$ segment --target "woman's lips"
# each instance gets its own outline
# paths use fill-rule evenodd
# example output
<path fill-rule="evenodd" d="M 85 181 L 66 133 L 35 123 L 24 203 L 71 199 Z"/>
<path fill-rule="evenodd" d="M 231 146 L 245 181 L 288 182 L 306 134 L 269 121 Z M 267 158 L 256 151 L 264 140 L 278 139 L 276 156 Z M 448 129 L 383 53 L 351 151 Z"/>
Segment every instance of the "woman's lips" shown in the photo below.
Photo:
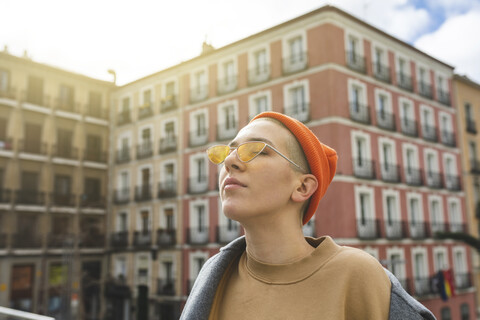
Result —
<path fill-rule="evenodd" d="M 232 177 L 229 177 L 224 180 L 223 187 L 224 190 L 228 190 L 233 189 L 246 187 L 246 185 L 242 183 L 238 180 Z"/>

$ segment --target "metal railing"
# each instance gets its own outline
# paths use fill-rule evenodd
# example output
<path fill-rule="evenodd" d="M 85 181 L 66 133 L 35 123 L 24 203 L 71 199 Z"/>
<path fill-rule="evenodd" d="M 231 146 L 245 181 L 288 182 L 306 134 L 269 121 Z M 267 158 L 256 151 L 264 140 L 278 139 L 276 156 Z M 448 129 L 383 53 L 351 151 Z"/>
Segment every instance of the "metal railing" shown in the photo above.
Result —
<path fill-rule="evenodd" d="M 135 201 L 137 202 L 148 201 L 152 199 L 152 190 L 151 185 L 147 184 L 139 186 L 138 185 L 135 189 Z"/>
<path fill-rule="evenodd" d="M 170 111 L 176 109 L 178 105 L 177 100 L 177 96 L 175 95 L 170 95 L 160 101 L 160 111 L 161 113 Z"/>
<path fill-rule="evenodd" d="M 208 129 L 206 128 L 201 128 L 196 130 L 190 131 L 189 138 L 189 145 L 190 147 L 199 146 L 206 144 L 208 141 Z"/>
<path fill-rule="evenodd" d="M 137 158 L 138 160 L 148 158 L 153 156 L 153 145 L 151 141 L 146 141 L 137 145 Z"/>
<path fill-rule="evenodd" d="M 376 219 L 357 219 L 357 232 L 358 238 L 365 240 L 377 239 L 380 238 L 380 221 Z"/>
<path fill-rule="evenodd" d="M 418 126 L 417 121 L 406 118 L 402 118 L 400 119 L 401 129 L 402 133 L 409 136 L 414 137 L 418 137 Z"/>
<path fill-rule="evenodd" d="M 441 89 L 438 89 L 437 92 L 437 100 L 443 104 L 447 106 L 450 106 L 451 102 L 450 101 L 450 93 Z"/>
<path fill-rule="evenodd" d="M 391 113 L 385 111 L 381 111 L 377 110 L 377 115 L 376 119 L 377 123 L 377 126 L 383 129 L 394 131 L 396 130 L 395 117 L 395 115 Z"/>
<path fill-rule="evenodd" d="M 117 124 L 118 126 L 126 124 L 131 123 L 131 113 L 129 109 L 128 111 L 124 111 L 120 113 L 117 114 Z"/>
<path fill-rule="evenodd" d="M 405 180 L 406 184 L 413 186 L 419 186 L 423 184 L 422 174 L 422 170 L 417 168 L 406 167 L 404 168 L 405 174 Z"/>
<path fill-rule="evenodd" d="M 438 189 L 443 187 L 442 178 L 442 174 L 439 172 L 430 171 L 426 171 L 425 173 L 426 179 L 426 185 L 429 187 Z"/>
<path fill-rule="evenodd" d="M 441 130 L 441 140 L 444 145 L 452 147 L 455 147 L 456 145 L 455 133 L 453 131 L 445 130 Z"/>
<path fill-rule="evenodd" d="M 302 122 L 306 122 L 310 119 L 310 114 L 309 110 L 310 108 L 309 103 L 303 102 L 304 103 L 293 104 L 295 105 L 286 106 L 284 109 L 284 113 Z"/>
<path fill-rule="evenodd" d="M 168 181 L 160 182 L 158 184 L 157 194 L 157 197 L 160 199 L 174 197 L 177 195 L 177 185 L 176 180 L 172 180 Z"/>
<path fill-rule="evenodd" d="M 422 136 L 424 140 L 432 142 L 437 142 L 437 131 L 435 126 L 427 125 L 429 124 L 422 124 Z"/>
<path fill-rule="evenodd" d="M 381 63 L 378 62 L 374 64 L 374 76 L 375 78 L 384 82 L 389 83 L 391 82 L 390 69 L 389 67 L 384 65 Z"/>
<path fill-rule="evenodd" d="M 153 107 L 151 102 L 148 102 L 142 106 L 138 109 L 138 118 L 139 120 L 147 118 L 153 116 Z"/>
<path fill-rule="evenodd" d="M 110 235 L 110 246 L 117 249 L 124 248 L 128 247 L 129 240 L 129 236 L 128 231 L 117 231 L 119 232 L 115 232 Z"/>
<path fill-rule="evenodd" d="M 173 152 L 177 150 L 177 138 L 175 135 L 171 135 L 166 138 L 161 138 L 159 144 L 159 154 L 164 154 L 169 152 Z"/>
<path fill-rule="evenodd" d="M 375 162 L 372 160 L 360 158 L 353 158 L 353 172 L 356 177 L 366 179 L 375 179 L 376 175 L 375 170 Z"/>
<path fill-rule="evenodd" d="M 248 71 L 248 84 L 251 85 L 259 84 L 268 81 L 270 78 L 270 64 L 267 64 L 253 68 Z"/>
<path fill-rule="evenodd" d="M 381 163 L 380 165 L 380 169 L 382 180 L 386 182 L 397 183 L 399 183 L 401 179 L 400 174 L 399 165 L 388 163 Z"/>
<path fill-rule="evenodd" d="M 64 158 L 69 159 L 78 159 L 78 149 L 69 145 L 61 145 L 63 146 L 54 145 L 52 148 L 52 152 L 54 157 Z"/>
<path fill-rule="evenodd" d="M 15 200 L 14 200 L 16 204 L 27 205 L 45 205 L 45 192 L 43 192 L 35 190 L 16 190 L 15 193 Z"/>
<path fill-rule="evenodd" d="M 308 66 L 307 52 L 301 52 L 299 53 L 293 54 L 287 57 L 283 58 L 283 64 L 282 66 L 283 74 L 289 74 L 300 71 L 305 70 Z"/>
<path fill-rule="evenodd" d="M 130 189 L 128 188 L 124 188 L 122 189 L 118 189 L 114 190 L 114 203 L 117 204 L 124 204 L 129 202 L 130 200 Z"/>
<path fill-rule="evenodd" d="M 206 85 L 199 85 L 199 86 L 192 88 L 190 92 L 190 102 L 193 103 L 202 101 L 208 98 L 208 86 Z"/>
<path fill-rule="evenodd" d="M 160 228 L 158 229 L 157 230 L 157 244 L 159 247 L 172 246 L 176 244 L 176 230 L 174 229 L 168 229 Z"/>
<path fill-rule="evenodd" d="M 126 163 L 130 161 L 130 149 L 128 148 L 123 148 L 121 149 L 116 151 L 116 163 L 119 164 Z"/>
<path fill-rule="evenodd" d="M 369 124 L 371 123 L 369 107 L 365 105 L 361 104 L 357 102 L 350 102 L 349 105 L 350 114 L 350 118 L 354 121 L 365 124 Z"/>
<path fill-rule="evenodd" d="M 467 117 L 466 120 L 466 131 L 470 133 L 476 134 L 477 133 L 476 122 L 475 120 Z"/>
<path fill-rule="evenodd" d="M 398 73 L 397 76 L 397 86 L 403 89 L 408 91 L 413 92 L 413 90 L 412 77 L 402 73 Z"/>
<path fill-rule="evenodd" d="M 238 80 L 237 75 L 233 75 L 233 76 L 224 77 L 224 78 L 217 81 L 217 94 L 220 95 L 235 91 L 237 88 L 238 84 Z"/>
<path fill-rule="evenodd" d="M 433 98 L 432 87 L 430 84 L 420 81 L 418 84 L 418 88 L 419 92 L 420 95 L 426 98 L 432 99 Z"/>
<path fill-rule="evenodd" d="M 362 56 L 357 54 L 352 51 L 347 51 L 346 54 L 346 62 L 347 66 L 351 69 L 362 73 L 366 73 L 366 70 L 365 57 Z"/>

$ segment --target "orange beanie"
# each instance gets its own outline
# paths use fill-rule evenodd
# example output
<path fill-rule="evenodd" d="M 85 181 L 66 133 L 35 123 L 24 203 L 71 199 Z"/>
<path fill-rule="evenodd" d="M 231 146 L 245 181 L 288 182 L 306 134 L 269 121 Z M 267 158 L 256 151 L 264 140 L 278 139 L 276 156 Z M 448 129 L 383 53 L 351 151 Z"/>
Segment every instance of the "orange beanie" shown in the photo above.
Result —
<path fill-rule="evenodd" d="M 335 174 L 338 155 L 335 150 L 320 142 L 314 133 L 306 126 L 301 122 L 293 118 L 277 112 L 263 112 L 254 117 L 251 121 L 261 118 L 271 118 L 280 122 L 286 126 L 296 138 L 303 150 L 310 168 L 311 172 L 318 180 L 318 188 L 311 196 L 309 205 L 303 219 L 303 224 L 307 223 L 315 213 L 320 200 L 326 191 Z"/>

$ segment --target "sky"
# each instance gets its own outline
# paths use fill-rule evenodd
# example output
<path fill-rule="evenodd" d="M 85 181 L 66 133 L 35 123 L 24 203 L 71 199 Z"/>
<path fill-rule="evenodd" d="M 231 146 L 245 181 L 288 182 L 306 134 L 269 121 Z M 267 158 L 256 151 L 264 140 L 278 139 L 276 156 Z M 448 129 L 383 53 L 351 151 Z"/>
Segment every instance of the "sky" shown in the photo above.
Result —
<path fill-rule="evenodd" d="M 134 1 L 118 0 L 0 0 L 0 51 L 6 46 L 9 53 L 20 56 L 26 55 L 35 61 L 111 82 L 113 76 L 106 71 L 114 69 L 117 76 L 117 84 L 122 85 L 200 55 L 202 44 L 205 40 L 216 48 L 221 47 L 316 9 L 326 4 L 334 5 L 440 60 L 454 67 L 457 74 L 466 75 L 480 84 L 480 41 L 476 32 L 480 32 L 480 0 L 273 0 L 138 0 Z"/>

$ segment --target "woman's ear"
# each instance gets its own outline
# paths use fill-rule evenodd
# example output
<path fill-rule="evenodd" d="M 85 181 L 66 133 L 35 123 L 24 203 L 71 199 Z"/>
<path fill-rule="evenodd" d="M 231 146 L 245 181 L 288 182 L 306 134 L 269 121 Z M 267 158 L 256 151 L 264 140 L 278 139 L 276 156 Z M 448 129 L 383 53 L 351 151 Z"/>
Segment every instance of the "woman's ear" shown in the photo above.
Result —
<path fill-rule="evenodd" d="M 302 202 L 308 200 L 311 196 L 318 188 L 318 181 L 316 177 L 312 174 L 304 174 L 298 177 L 300 182 L 294 190 L 292 194 L 291 199 L 295 202 Z"/>

